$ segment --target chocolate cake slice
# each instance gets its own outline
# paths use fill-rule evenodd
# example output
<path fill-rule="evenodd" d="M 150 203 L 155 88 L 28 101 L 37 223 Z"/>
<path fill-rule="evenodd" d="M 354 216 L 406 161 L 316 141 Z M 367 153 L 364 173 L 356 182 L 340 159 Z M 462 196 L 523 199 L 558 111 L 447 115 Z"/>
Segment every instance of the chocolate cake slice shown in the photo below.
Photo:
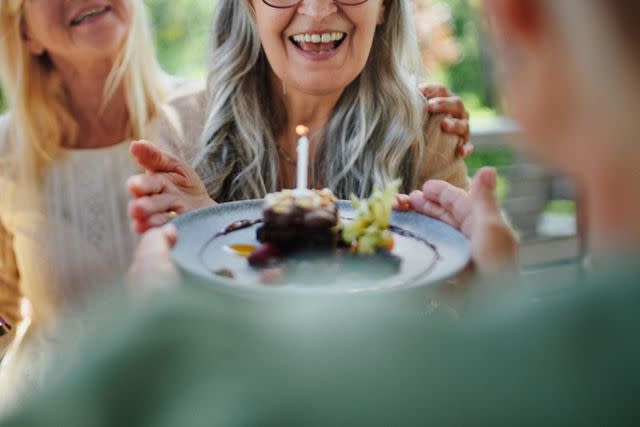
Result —
<path fill-rule="evenodd" d="M 338 209 L 336 203 L 337 199 L 329 189 L 322 190 L 308 190 L 300 193 L 294 190 L 284 190 L 280 192 L 268 194 L 265 199 L 265 204 L 263 210 L 263 224 L 257 231 L 257 239 L 263 243 L 271 243 L 275 245 L 284 253 L 300 250 L 314 250 L 335 248 L 337 244 L 338 234 L 334 228 L 338 223 Z"/>

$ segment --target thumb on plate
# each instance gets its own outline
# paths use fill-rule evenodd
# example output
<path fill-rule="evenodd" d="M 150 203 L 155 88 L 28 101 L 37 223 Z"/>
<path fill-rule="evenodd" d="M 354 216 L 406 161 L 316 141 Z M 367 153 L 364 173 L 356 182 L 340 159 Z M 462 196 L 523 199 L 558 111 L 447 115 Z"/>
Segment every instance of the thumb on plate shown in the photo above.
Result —
<path fill-rule="evenodd" d="M 495 168 L 483 167 L 477 171 L 471 185 L 471 192 L 472 206 L 475 215 L 490 216 L 497 215 L 501 215 L 499 203 L 496 196 L 497 176 Z"/>

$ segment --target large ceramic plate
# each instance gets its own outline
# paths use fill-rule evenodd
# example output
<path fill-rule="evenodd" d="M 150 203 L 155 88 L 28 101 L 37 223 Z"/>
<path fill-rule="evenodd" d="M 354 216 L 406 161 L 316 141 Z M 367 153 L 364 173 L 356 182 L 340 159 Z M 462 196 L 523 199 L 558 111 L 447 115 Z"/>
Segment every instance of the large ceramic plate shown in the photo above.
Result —
<path fill-rule="evenodd" d="M 390 255 L 360 256 L 325 254 L 302 254 L 288 258 L 275 283 L 265 279 L 271 275 L 263 270 L 250 267 L 246 259 L 238 255 L 231 249 L 236 245 L 258 245 L 256 234 L 257 224 L 226 234 L 222 233 L 230 224 L 242 220 L 256 220 L 261 218 L 263 200 L 251 200 L 239 202 L 227 203 L 191 212 L 174 220 L 179 232 L 179 239 L 173 251 L 174 259 L 182 270 L 208 282 L 213 286 L 229 287 L 234 289 L 279 292 L 349 293 L 370 292 L 422 286 L 440 282 L 460 271 L 469 262 L 470 252 L 468 242 L 463 235 L 449 225 L 426 216 L 410 212 L 393 212 L 391 221 L 394 231 L 395 245 Z M 339 201 L 340 220 L 347 221 L 354 216 L 350 201 Z"/>

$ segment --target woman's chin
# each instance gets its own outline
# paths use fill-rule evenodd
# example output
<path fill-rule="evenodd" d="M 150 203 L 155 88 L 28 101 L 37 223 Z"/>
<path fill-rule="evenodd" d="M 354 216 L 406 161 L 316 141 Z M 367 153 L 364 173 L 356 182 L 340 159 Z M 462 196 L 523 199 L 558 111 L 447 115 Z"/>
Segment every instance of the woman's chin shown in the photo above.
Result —
<path fill-rule="evenodd" d="M 77 50 L 82 52 L 82 54 L 90 57 L 111 56 L 119 52 L 126 37 L 126 31 L 119 28 L 110 28 L 104 31 L 91 33 L 88 32 L 76 38 L 76 42 Z"/>
<path fill-rule="evenodd" d="M 300 92 L 310 95 L 319 96 L 325 96 L 342 93 L 351 82 L 346 80 L 343 82 L 333 78 L 329 79 L 326 74 L 324 74 L 317 78 L 309 78 L 302 81 L 298 81 L 292 84 L 291 86 L 297 87 Z"/>
<path fill-rule="evenodd" d="M 84 45 L 77 48 L 75 53 L 80 57 L 94 61 L 113 59 L 119 55 L 117 54 L 121 51 L 122 45 L 122 41 L 117 42 L 99 43 L 87 43 Z"/>

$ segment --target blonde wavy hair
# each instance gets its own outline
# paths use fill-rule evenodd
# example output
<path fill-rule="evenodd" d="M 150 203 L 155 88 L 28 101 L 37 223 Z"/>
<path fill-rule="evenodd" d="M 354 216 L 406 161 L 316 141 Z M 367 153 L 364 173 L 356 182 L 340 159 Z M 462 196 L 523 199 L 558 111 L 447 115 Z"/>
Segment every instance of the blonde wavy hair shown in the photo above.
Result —
<path fill-rule="evenodd" d="M 6 94 L 10 111 L 8 128 L 10 145 L 2 148 L 2 167 L 5 172 L 9 170 L 37 179 L 51 160 L 55 158 L 65 141 L 74 141 L 77 133 L 77 122 L 70 112 L 64 85 L 47 55 L 35 56 L 29 52 L 22 36 L 23 14 L 23 0 L 1 0 L 0 5 L 0 81 Z M 129 116 L 129 134 L 132 139 L 143 137 L 150 121 L 156 113 L 166 93 L 166 78 L 157 62 L 149 25 L 143 1 L 132 0 L 132 22 L 124 43 L 105 84 L 102 104 L 106 103 L 123 84 Z"/>
<path fill-rule="evenodd" d="M 403 178 L 403 192 L 418 187 L 419 164 L 425 149 L 424 127 L 427 119 L 423 98 L 417 89 L 417 78 L 422 70 L 410 0 L 386 0 L 386 23 L 377 27 L 369 59 L 360 76 L 346 88 L 325 127 L 317 157 L 317 176 L 340 197 L 347 197 L 352 193 L 366 197 L 376 185 L 383 185 L 398 177 Z M 259 198 L 277 189 L 279 172 L 276 138 L 283 125 L 283 111 L 275 111 L 272 101 L 276 99 L 271 89 L 269 65 L 258 36 L 253 9 L 249 0 L 218 0 L 212 31 L 212 62 L 208 79 L 208 103 L 206 122 L 200 143 L 203 148 L 195 160 L 195 165 L 211 196 L 219 201 Z"/>

